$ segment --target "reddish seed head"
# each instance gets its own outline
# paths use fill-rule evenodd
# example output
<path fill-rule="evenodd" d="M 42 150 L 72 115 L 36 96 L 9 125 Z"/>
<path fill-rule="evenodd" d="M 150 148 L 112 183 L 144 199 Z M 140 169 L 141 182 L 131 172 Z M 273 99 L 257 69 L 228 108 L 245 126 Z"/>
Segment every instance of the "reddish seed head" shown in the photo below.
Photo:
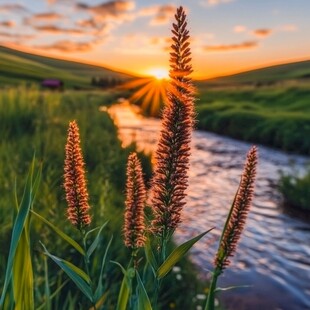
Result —
<path fill-rule="evenodd" d="M 240 183 L 232 207 L 229 219 L 226 225 L 226 229 L 223 233 L 219 248 L 214 263 L 218 270 L 221 272 L 230 264 L 229 257 L 233 256 L 236 250 L 237 244 L 242 234 L 253 197 L 254 189 L 254 185 L 258 156 L 257 148 L 253 146 L 248 153 Z"/>
<path fill-rule="evenodd" d="M 67 141 L 65 151 L 64 180 L 64 186 L 66 194 L 66 198 L 68 206 L 67 213 L 68 218 L 72 224 L 80 230 L 91 223 L 91 219 L 88 212 L 89 212 L 90 207 L 88 203 L 88 194 L 86 184 L 83 156 L 80 146 L 79 128 L 75 120 L 69 123 Z"/>
<path fill-rule="evenodd" d="M 125 213 L 125 219 L 123 231 L 124 231 L 124 242 L 126 246 L 134 250 L 140 247 L 144 246 L 146 240 L 145 236 L 144 209 L 146 197 L 146 192 L 145 185 L 143 180 L 142 169 L 141 164 L 138 158 L 136 152 L 129 155 L 127 166 L 126 198 L 125 205 L 126 206 Z"/>
<path fill-rule="evenodd" d="M 181 221 L 181 213 L 182 209 L 185 204 L 186 191 L 188 184 L 188 176 L 190 149 L 191 134 L 194 122 L 194 89 L 191 79 L 188 75 L 192 72 L 189 43 L 189 33 L 187 29 L 186 15 L 182 7 L 179 7 L 175 16 L 176 21 L 173 25 L 172 49 L 170 61 L 170 75 L 171 79 L 170 86 L 167 93 L 167 102 L 163 114 L 162 127 L 157 150 L 155 155 L 156 163 L 151 191 L 152 199 L 152 204 L 155 218 L 152 224 L 153 231 L 159 234 L 163 234 L 168 235 L 173 232 Z"/>

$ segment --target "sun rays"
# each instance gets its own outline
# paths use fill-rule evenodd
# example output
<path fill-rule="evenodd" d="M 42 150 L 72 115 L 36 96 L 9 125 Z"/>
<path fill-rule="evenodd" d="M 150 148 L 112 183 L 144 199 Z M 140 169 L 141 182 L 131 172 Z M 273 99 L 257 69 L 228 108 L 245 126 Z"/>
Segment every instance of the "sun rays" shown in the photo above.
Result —
<path fill-rule="evenodd" d="M 166 99 L 166 91 L 168 84 L 168 71 L 164 69 L 159 68 L 150 70 L 149 73 L 155 77 L 143 78 L 126 83 L 121 87 L 125 89 L 133 90 L 134 92 L 128 100 L 132 102 L 140 105 L 143 112 L 151 116 L 157 116 L 159 113 Z"/>

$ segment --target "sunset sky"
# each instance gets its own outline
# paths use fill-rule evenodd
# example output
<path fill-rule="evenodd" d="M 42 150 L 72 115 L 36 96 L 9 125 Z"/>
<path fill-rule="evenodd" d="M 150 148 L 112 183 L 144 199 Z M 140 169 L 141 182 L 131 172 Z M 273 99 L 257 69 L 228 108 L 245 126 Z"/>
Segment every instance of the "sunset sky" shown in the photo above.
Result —
<path fill-rule="evenodd" d="M 310 59 L 310 17 L 310 0 L 195 0 L 171 1 L 167 0 L 153 1 L 132 0 L 124 1 L 82 0 L 0 0 L 0 44 L 9 46 L 41 54 L 97 64 L 124 71 L 145 74 L 158 67 L 168 68 L 168 49 L 170 45 L 170 27 L 176 7 L 180 5 L 184 6 L 188 15 L 190 32 L 192 37 L 193 66 L 197 78 L 219 76 L 273 64 Z"/>

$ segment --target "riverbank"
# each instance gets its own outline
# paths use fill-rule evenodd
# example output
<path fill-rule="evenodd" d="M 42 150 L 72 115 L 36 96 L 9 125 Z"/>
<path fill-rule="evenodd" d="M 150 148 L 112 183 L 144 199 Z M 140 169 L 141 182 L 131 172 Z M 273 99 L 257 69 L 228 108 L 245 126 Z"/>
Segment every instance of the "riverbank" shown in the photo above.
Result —
<path fill-rule="evenodd" d="M 281 204 L 282 198 L 276 187 L 280 169 L 287 172 L 291 171 L 290 163 L 295 161 L 295 169 L 304 170 L 309 157 L 295 156 L 271 149 L 259 146 L 259 160 L 258 175 L 254 201 L 247 226 L 238 248 L 236 256 L 232 259 L 232 266 L 226 271 L 219 284 L 223 287 L 234 285 L 250 285 L 250 287 L 237 289 L 228 292 L 224 292 L 219 296 L 222 302 L 227 309 L 236 302 L 242 303 L 243 309 L 252 309 L 256 303 L 259 309 L 265 309 L 302 310 L 310 307 L 308 296 L 310 289 L 308 278 L 310 277 L 309 250 L 306 244 L 310 237 L 310 224 L 292 217 L 284 212 Z M 177 231 L 176 241 L 180 243 L 215 225 L 215 230 L 210 233 L 208 240 L 199 242 L 191 253 L 191 259 L 198 267 L 203 278 L 208 279 L 218 239 L 239 180 L 245 155 L 250 146 L 250 144 L 202 131 L 196 131 L 193 136 L 192 149 L 192 155 L 187 206 L 183 212 L 183 222 Z M 135 113 L 130 106 L 125 104 L 119 108 L 116 106 L 110 107 L 119 128 L 119 134 L 125 145 L 135 142 L 140 150 L 152 151 L 156 145 L 160 123 L 159 119 L 151 118 L 145 118 Z"/>
<path fill-rule="evenodd" d="M 255 85 L 208 85 L 208 83 L 197 83 L 199 99 L 196 104 L 198 124 L 198 128 L 242 140 L 274 147 L 289 152 L 310 155 L 310 125 L 310 82 L 306 80 L 296 80 L 259 86 Z"/>

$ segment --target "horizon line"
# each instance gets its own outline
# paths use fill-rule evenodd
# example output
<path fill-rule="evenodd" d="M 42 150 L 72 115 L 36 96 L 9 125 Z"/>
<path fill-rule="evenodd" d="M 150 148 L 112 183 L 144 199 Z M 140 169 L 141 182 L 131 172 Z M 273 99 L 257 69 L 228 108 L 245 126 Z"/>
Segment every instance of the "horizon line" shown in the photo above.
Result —
<path fill-rule="evenodd" d="M 0 47 L 2 47 L 18 51 L 24 53 L 58 60 L 62 60 L 98 67 L 109 70 L 119 73 L 129 75 L 134 77 L 141 78 L 149 76 L 149 75 L 131 71 L 125 70 L 96 62 L 91 62 L 80 59 L 68 58 L 69 57 L 54 56 L 49 53 L 41 53 L 27 47 L 17 47 L 13 44 L 0 44 Z M 217 79 L 236 75 L 266 68 L 284 65 L 290 64 L 298 62 L 310 61 L 310 57 L 306 58 L 289 59 L 285 61 L 267 63 L 256 67 L 250 67 L 247 69 L 239 71 L 233 71 L 228 73 L 216 75 L 206 76 L 202 77 L 202 76 L 194 76 L 193 79 L 199 81 Z"/>

